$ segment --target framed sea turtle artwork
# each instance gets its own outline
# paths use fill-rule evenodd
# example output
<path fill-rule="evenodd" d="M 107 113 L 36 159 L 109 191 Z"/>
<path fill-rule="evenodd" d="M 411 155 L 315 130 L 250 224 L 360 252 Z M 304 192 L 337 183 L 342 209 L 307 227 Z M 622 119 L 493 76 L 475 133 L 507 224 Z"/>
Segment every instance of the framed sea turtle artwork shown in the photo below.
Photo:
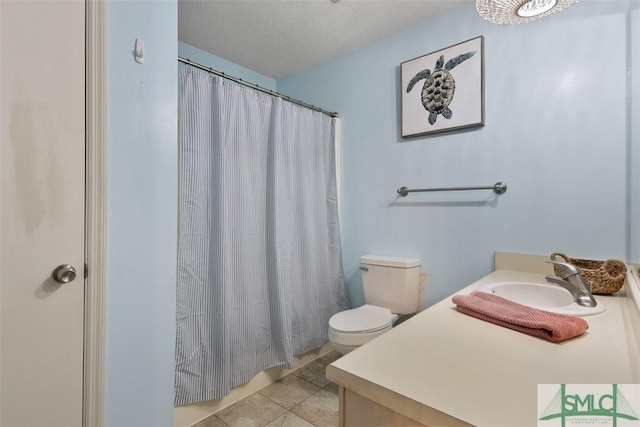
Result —
<path fill-rule="evenodd" d="M 484 61 L 483 54 L 484 38 L 480 36 L 452 46 L 403 62 L 401 66 L 402 120 L 402 137 L 408 137 L 455 130 L 484 125 L 484 86 L 483 69 Z"/>

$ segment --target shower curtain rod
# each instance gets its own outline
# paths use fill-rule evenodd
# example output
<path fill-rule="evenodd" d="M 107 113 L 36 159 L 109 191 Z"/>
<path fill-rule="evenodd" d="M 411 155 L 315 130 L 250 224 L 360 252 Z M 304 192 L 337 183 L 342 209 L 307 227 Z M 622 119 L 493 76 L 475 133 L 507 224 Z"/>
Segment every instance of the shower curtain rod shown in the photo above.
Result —
<path fill-rule="evenodd" d="M 337 112 L 331 112 L 301 101 L 295 99 L 279 93 L 245 81 L 241 79 L 234 77 L 214 69 L 200 64 L 185 58 L 178 56 L 178 61 L 188 65 L 208 72 L 227 79 L 237 83 L 257 90 L 270 95 L 281 98 L 293 103 L 304 107 L 330 116 L 335 118 L 339 116 Z"/>

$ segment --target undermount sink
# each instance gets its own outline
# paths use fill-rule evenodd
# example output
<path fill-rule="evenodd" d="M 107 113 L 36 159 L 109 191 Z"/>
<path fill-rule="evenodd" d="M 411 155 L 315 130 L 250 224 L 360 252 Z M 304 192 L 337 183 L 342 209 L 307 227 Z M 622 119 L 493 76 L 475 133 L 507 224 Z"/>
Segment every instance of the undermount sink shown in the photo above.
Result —
<path fill-rule="evenodd" d="M 583 307 L 574 302 L 572 295 L 565 289 L 559 286 L 547 284 L 543 284 L 528 282 L 494 282 L 479 286 L 476 290 L 481 292 L 490 293 L 521 304 L 535 308 L 552 312 L 580 316 L 586 316 L 598 314 L 604 312 L 606 308 L 603 303 L 599 301 L 595 307 Z"/>

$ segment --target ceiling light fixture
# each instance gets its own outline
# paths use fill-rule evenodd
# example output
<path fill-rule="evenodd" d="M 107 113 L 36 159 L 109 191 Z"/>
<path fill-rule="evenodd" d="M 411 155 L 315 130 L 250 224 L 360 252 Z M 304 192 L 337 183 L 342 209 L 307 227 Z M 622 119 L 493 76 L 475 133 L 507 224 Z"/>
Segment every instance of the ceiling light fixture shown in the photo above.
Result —
<path fill-rule="evenodd" d="M 578 0 L 476 0 L 476 10 L 483 19 L 496 24 L 515 24 L 529 22 L 548 15 L 556 13 L 578 2 Z"/>

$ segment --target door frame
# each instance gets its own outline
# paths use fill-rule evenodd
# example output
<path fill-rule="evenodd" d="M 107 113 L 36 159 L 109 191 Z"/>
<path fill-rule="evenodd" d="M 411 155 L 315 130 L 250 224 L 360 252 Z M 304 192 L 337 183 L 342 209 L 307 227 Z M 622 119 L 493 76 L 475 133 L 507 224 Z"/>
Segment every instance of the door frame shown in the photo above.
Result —
<path fill-rule="evenodd" d="M 106 296 L 106 246 L 107 232 L 106 228 L 107 184 L 107 0 L 84 0 L 86 17 L 86 59 L 85 70 L 86 86 L 85 107 L 86 131 L 85 144 L 86 150 L 85 231 L 85 293 L 84 316 L 83 418 L 83 426 L 104 426 L 104 392 Z"/>

